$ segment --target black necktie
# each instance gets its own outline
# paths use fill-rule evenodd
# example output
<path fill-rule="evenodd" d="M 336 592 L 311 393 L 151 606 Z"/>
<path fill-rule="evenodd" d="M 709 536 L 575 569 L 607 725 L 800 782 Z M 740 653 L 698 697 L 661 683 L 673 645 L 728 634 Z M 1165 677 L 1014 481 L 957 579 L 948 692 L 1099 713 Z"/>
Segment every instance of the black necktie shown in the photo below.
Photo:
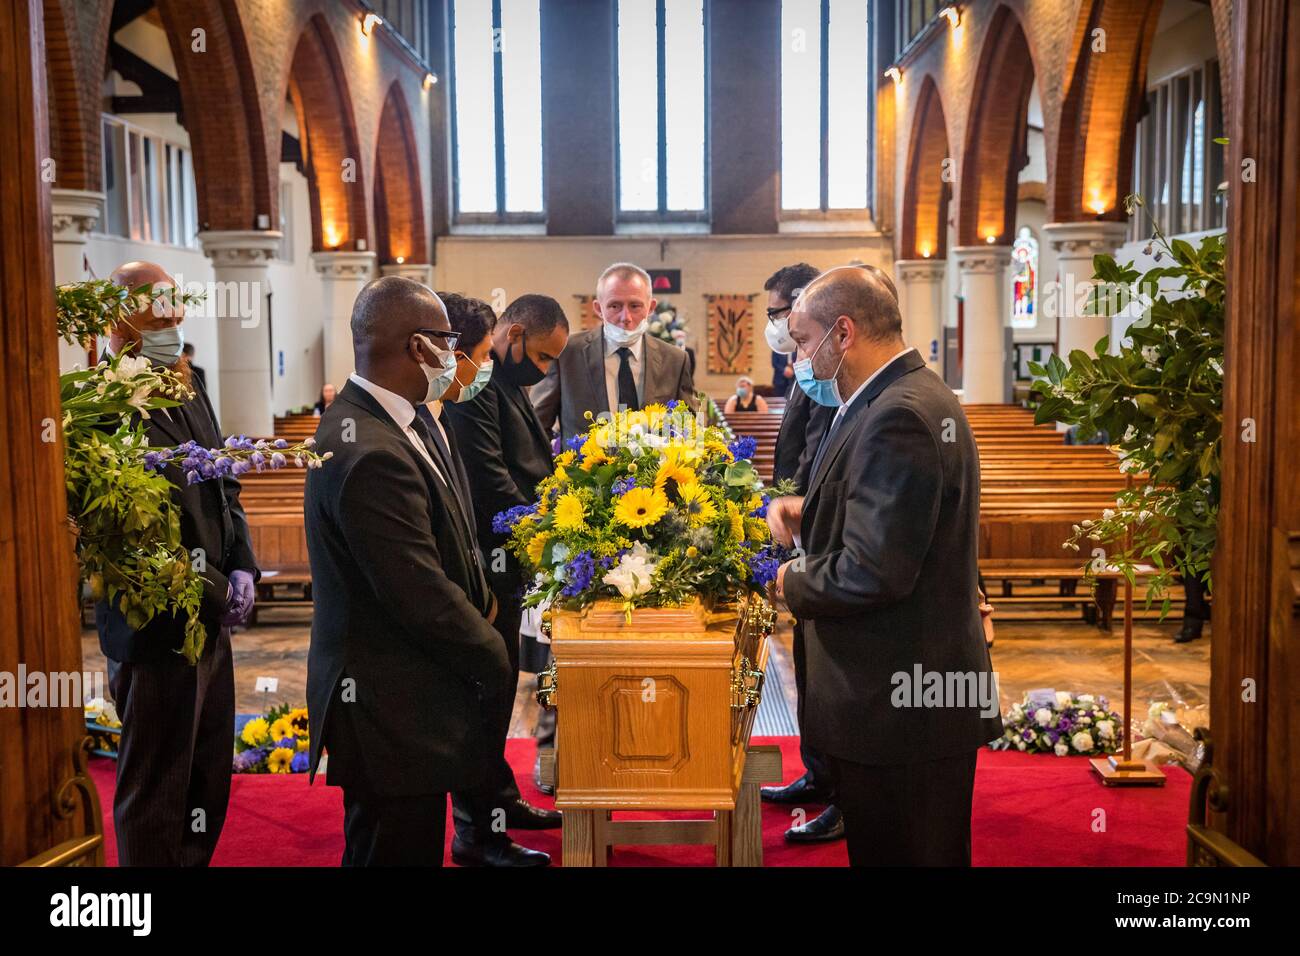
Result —
<path fill-rule="evenodd" d="M 454 503 L 464 532 L 471 545 L 470 550 L 472 560 L 486 595 L 487 585 L 480 562 L 476 539 L 470 518 L 469 491 L 462 484 L 459 471 L 447 445 L 438 427 L 428 425 L 419 411 L 423 411 L 432 422 L 432 414 L 423 406 L 419 406 L 411 427 L 421 439 L 442 471 L 453 494 Z"/>
<path fill-rule="evenodd" d="M 626 347 L 621 347 L 616 350 L 620 363 L 617 378 L 618 404 L 630 410 L 639 410 L 639 404 L 634 376 L 630 365 L 631 351 Z"/>

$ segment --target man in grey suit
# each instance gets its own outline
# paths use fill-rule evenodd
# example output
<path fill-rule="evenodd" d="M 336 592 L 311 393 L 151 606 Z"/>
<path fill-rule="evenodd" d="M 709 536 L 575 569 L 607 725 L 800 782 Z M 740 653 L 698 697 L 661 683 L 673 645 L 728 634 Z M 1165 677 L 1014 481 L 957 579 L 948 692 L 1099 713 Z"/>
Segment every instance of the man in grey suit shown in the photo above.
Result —
<path fill-rule="evenodd" d="M 620 408 L 639 409 L 651 404 L 680 400 L 694 406 L 694 388 L 688 353 L 645 333 L 656 305 L 648 272 L 631 263 L 616 263 L 608 267 L 597 280 L 594 308 L 602 320 L 600 327 L 575 334 L 530 396 L 544 428 L 549 432 L 559 419 L 562 441 L 586 431 L 590 424 L 584 414 L 616 413 Z"/>
<path fill-rule="evenodd" d="M 843 812 L 851 865 L 969 865 L 971 804 L 977 751 L 1002 733 L 998 699 L 978 609 L 977 570 L 979 463 L 974 437 L 952 392 L 903 341 L 897 301 L 879 276 L 856 266 L 828 271 L 809 285 L 794 307 L 788 331 L 797 345 L 796 379 L 812 400 L 837 409 L 813 459 L 806 495 L 778 498 L 770 506 L 767 519 L 777 539 L 788 546 L 798 541 L 806 553 L 779 567 L 774 592 L 803 623 L 807 673 L 802 732 L 828 760 L 837 805 Z"/>

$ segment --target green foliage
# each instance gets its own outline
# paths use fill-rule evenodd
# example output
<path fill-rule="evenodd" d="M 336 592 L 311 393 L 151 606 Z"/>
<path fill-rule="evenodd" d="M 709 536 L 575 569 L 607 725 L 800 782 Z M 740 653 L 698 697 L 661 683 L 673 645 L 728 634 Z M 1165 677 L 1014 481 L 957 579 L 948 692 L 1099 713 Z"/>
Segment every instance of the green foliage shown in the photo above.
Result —
<path fill-rule="evenodd" d="M 1080 523 L 1067 545 L 1077 551 L 1085 540 L 1091 553 L 1099 545 L 1106 553 L 1091 565 L 1116 567 L 1132 580 L 1136 564 L 1153 564 L 1158 571 L 1149 584 L 1151 598 L 1164 592 L 1174 575 L 1199 575 L 1209 584 L 1220 492 L 1225 304 L 1225 234 L 1205 236 L 1197 247 L 1181 239 L 1168 240 L 1152 220 L 1153 238 L 1145 250 L 1158 264 L 1144 273 L 1107 255 L 1094 256 L 1095 286 L 1085 308 L 1091 315 L 1136 315 L 1126 333 L 1131 341 L 1110 355 L 1108 337 L 1097 342 L 1093 356 L 1076 349 L 1064 360 L 1053 354 L 1046 365 L 1030 364 L 1036 379 L 1033 387 L 1045 397 L 1036 412 L 1037 423 L 1059 421 L 1079 425 L 1079 437 L 1085 440 L 1104 430 L 1120 454 L 1122 471 L 1145 476 L 1096 521 Z M 1145 207 L 1138 196 L 1125 200 L 1129 212 Z M 1125 544 L 1125 531 L 1132 528 L 1132 545 Z"/>

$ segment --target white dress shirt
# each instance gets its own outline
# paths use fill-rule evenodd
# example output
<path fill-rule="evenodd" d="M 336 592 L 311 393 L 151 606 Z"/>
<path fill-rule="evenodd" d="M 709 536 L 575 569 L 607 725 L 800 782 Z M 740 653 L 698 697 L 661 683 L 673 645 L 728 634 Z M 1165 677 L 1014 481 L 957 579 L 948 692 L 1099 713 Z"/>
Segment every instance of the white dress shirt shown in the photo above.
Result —
<path fill-rule="evenodd" d="M 604 348 L 604 363 L 608 405 L 611 413 L 617 413 L 619 404 L 618 399 L 618 374 L 620 367 L 620 358 L 616 353 L 620 347 L 605 336 L 602 327 L 602 337 Z M 636 386 L 639 405 L 642 401 L 644 393 L 643 378 L 646 331 L 635 342 L 627 347 L 630 351 L 629 363 Z"/>
<path fill-rule="evenodd" d="M 349 376 L 350 380 L 366 391 L 378 401 L 385 411 L 402 430 L 413 446 L 443 483 L 447 485 L 447 477 L 442 474 L 420 436 L 411 426 L 416 414 L 414 405 L 403 397 L 363 378 L 354 372 Z"/>

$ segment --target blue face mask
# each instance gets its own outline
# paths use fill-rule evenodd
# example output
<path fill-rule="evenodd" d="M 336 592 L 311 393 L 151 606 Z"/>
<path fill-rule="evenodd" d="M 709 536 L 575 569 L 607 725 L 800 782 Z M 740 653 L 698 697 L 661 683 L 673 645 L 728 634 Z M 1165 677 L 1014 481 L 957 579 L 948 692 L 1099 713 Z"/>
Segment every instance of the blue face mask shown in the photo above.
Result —
<path fill-rule="evenodd" d="M 489 359 L 479 366 L 474 378 L 468 385 L 462 385 L 461 390 L 456 400 L 458 403 L 470 401 L 482 390 L 491 378 L 493 367 L 493 360 Z"/>
<path fill-rule="evenodd" d="M 170 328 L 141 331 L 141 344 L 140 355 L 153 364 L 166 367 L 174 366 L 181 356 L 184 342 L 182 330 L 179 325 Z"/>
<path fill-rule="evenodd" d="M 811 357 L 796 362 L 793 367 L 796 381 L 809 398 L 819 405 L 836 408 L 843 404 L 836 380 L 838 373 L 843 362 L 843 354 L 835 371 L 829 379 L 816 379 L 813 369 L 813 360 L 835 327 L 831 325 Z"/>

